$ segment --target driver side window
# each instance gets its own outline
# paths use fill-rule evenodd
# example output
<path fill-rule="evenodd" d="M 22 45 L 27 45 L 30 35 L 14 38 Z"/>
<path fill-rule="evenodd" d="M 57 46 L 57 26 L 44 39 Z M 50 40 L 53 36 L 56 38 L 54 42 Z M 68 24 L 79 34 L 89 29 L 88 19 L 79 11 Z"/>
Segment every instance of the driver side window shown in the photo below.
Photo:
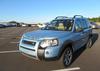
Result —
<path fill-rule="evenodd" d="M 76 31 L 80 31 L 82 28 L 81 21 L 78 19 L 76 19 L 75 22 L 75 29 Z"/>

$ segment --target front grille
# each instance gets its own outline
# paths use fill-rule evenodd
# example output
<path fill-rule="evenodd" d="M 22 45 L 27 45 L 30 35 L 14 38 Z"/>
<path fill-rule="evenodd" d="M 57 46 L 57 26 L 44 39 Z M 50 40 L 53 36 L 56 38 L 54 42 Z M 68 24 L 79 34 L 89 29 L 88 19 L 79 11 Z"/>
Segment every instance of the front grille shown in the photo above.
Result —
<path fill-rule="evenodd" d="M 29 41 L 25 40 L 22 40 L 22 43 L 30 45 L 35 46 L 36 42 Z"/>
<path fill-rule="evenodd" d="M 19 46 L 22 48 L 33 51 L 35 52 L 35 50 L 34 49 L 30 49 L 22 46 Z"/>

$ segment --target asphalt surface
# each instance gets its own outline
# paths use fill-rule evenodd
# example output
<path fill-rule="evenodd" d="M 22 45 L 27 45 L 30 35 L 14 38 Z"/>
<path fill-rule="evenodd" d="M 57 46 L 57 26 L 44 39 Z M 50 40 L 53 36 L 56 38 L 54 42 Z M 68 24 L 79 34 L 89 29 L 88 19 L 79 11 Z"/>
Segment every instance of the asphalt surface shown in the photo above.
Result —
<path fill-rule="evenodd" d="M 80 68 L 76 71 L 100 71 L 100 36 L 99 38 L 100 33 L 100 29 L 97 29 L 93 30 L 94 35 L 93 36 L 92 41 L 93 39 L 93 46 L 89 49 L 87 49 L 83 48 L 77 51 L 74 55 L 74 59 L 72 63 L 68 68 L 64 68 L 64 67 L 59 64 L 59 61 L 48 61 L 50 62 L 40 61 L 34 60 L 30 58 L 24 56 L 20 53 L 16 51 L 18 51 L 18 43 L 23 33 L 30 31 L 35 31 L 33 30 L 37 28 L 29 27 L 13 27 L 11 28 L 5 28 L 1 29 L 0 27 L 0 71 L 52 71 L 56 70 L 60 71 L 58 70 L 65 71 L 72 71 L 72 70 L 68 70 L 67 69 L 77 68 L 77 67 Z M 76 70 L 73 69 L 73 70 L 74 71 Z M 67 70 L 65 70 L 63 69 L 65 69 Z"/>

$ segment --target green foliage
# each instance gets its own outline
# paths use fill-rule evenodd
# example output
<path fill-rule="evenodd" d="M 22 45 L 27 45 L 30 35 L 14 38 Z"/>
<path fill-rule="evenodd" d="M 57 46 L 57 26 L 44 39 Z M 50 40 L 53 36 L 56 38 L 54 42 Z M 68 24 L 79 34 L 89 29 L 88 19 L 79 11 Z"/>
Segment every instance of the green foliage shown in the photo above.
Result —
<path fill-rule="evenodd" d="M 8 23 L 18 23 L 15 21 L 11 21 Z"/>
<path fill-rule="evenodd" d="M 99 17 L 87 18 L 92 22 L 100 22 L 100 16 Z"/>

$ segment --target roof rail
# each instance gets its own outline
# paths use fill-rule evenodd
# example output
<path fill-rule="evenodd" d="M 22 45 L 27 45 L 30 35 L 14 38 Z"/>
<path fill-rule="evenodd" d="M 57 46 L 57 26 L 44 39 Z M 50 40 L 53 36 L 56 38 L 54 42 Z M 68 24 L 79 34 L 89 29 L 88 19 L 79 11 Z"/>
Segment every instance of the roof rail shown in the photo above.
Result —
<path fill-rule="evenodd" d="M 79 17 L 83 18 L 83 16 L 81 15 L 74 15 L 73 19 L 77 17 L 79 18 Z"/>
<path fill-rule="evenodd" d="M 69 17 L 63 16 L 58 16 L 54 19 L 67 19 Z"/>

